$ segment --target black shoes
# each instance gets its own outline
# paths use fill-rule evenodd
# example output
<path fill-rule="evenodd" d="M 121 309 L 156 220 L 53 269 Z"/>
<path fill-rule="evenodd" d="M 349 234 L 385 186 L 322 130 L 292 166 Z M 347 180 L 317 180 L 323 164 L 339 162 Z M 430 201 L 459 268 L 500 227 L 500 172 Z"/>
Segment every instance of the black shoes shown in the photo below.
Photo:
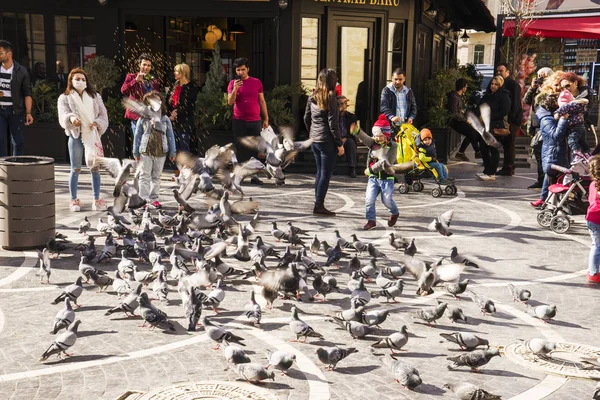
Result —
<path fill-rule="evenodd" d="M 325 208 L 326 207 L 322 204 L 318 204 L 316 202 L 313 210 L 313 214 L 323 215 L 328 216 L 336 216 L 336 213 Z"/>
<path fill-rule="evenodd" d="M 349 177 L 354 178 L 358 177 L 357 176 L 356 172 L 354 167 L 350 167 L 349 170 L 349 174 L 348 172 Z"/>
<path fill-rule="evenodd" d="M 463 153 L 457 152 L 453 158 L 451 158 L 455 161 L 463 161 L 468 162 L 469 160 L 469 158 Z"/>
<path fill-rule="evenodd" d="M 514 169 L 507 168 L 509 169 L 502 168 L 496 172 L 496 175 L 503 176 L 513 176 L 514 174 Z"/>
<path fill-rule="evenodd" d="M 255 176 L 251 178 L 250 183 L 256 185 L 263 185 L 263 181 L 262 181 L 257 177 Z"/>
<path fill-rule="evenodd" d="M 536 189 L 540 189 L 542 188 L 542 184 L 538 182 L 535 182 L 535 183 L 527 187 L 527 189 L 531 189 L 529 190 Z"/>

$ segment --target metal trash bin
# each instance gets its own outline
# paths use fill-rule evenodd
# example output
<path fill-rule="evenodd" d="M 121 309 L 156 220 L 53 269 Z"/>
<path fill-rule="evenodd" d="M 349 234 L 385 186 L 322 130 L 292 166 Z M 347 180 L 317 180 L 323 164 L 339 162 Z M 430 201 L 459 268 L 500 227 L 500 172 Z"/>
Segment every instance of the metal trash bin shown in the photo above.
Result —
<path fill-rule="evenodd" d="M 44 246 L 49 239 L 55 237 L 55 193 L 54 160 L 48 157 L 30 156 L 0 157 L 0 244 L 4 249 L 13 250 L 30 249 Z"/>

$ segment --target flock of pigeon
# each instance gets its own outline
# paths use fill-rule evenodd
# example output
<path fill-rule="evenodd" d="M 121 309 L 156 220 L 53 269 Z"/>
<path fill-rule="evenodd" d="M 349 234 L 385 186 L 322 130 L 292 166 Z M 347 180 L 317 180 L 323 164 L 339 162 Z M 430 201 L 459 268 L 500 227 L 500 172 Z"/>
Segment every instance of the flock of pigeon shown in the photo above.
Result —
<path fill-rule="evenodd" d="M 52 259 L 67 251 L 79 251 L 79 277 L 51 302 L 62 305 L 52 323 L 53 342 L 39 359 L 43 362 L 53 355 L 61 357 L 76 344 L 80 320 L 76 312 L 85 283 L 95 285 L 99 291 L 115 294 L 114 307 L 106 311 L 106 319 L 117 313 L 144 319 L 144 326 L 167 331 L 180 329 L 161 308 L 178 295 L 185 313 L 187 330 L 194 333 L 201 324 L 205 335 L 222 351 L 226 360 L 246 382 L 255 383 L 274 378 L 276 370 L 284 374 L 294 365 L 297 356 L 284 350 L 268 354 L 268 366 L 252 361 L 244 351 L 244 338 L 220 326 L 215 319 L 229 287 L 251 283 L 247 305 L 239 314 L 249 324 L 260 329 L 263 310 L 257 298 L 260 294 L 269 310 L 279 301 L 291 302 L 290 340 L 304 343 L 311 338 L 325 339 L 326 334 L 318 332 L 302 319 L 302 314 L 316 302 L 325 302 L 331 292 L 346 293 L 349 308 L 324 317 L 332 327 L 345 330 L 349 342 L 377 334 L 394 308 L 383 307 L 383 302 L 397 302 L 400 297 L 437 295 L 437 305 L 411 312 L 412 317 L 430 326 L 445 315 L 453 322 L 468 324 L 468 317 L 454 300 L 463 295 L 470 297 L 484 316 L 497 312 L 494 302 L 483 294 L 468 290 L 469 279 L 459 279 L 464 272 L 476 273 L 480 263 L 476 257 L 463 255 L 454 246 L 445 258 L 436 259 L 419 253 L 415 242 L 391 233 L 386 244 L 380 246 L 360 239 L 354 233 L 346 239 L 337 230 L 331 233 L 332 244 L 318 238 L 325 233 L 309 232 L 291 223 L 271 222 L 270 238 L 259 236 L 261 220 L 257 202 L 246 200 L 241 184 L 244 179 L 271 168 L 270 175 L 278 179 L 276 171 L 290 162 L 299 148 L 288 135 L 256 139 L 246 144 L 267 155 L 267 167 L 255 158 L 244 164 L 238 164 L 231 146 L 210 148 L 203 159 L 182 152 L 177 158 L 180 173 L 179 187 L 173 194 L 180 208 L 174 213 L 158 210 L 153 212 L 138 195 L 136 163 L 130 160 L 101 159 L 100 164 L 115 178 L 114 203 L 93 227 L 86 216 L 78 227 L 85 240 L 76 245 L 58 233 L 39 254 L 40 280 L 50 282 Z M 410 339 L 407 325 L 375 341 L 368 348 L 388 366 L 396 381 L 412 390 L 422 384 L 418 369 L 402 360 L 401 354 Z M 466 352 L 448 358 L 448 369 L 467 367 L 476 372 L 501 354 L 499 348 L 490 348 L 489 340 L 467 332 L 440 333 L 442 337 Z M 355 346 L 317 347 L 315 354 L 326 370 L 334 370 L 339 363 L 360 350 Z M 457 377 L 456 382 L 445 385 L 460 399 L 496 399 L 501 398 Z M 426 228 L 445 236 L 451 236 L 452 210 L 435 218 Z M 528 314 L 549 323 L 558 311 L 552 304 L 527 307 Z M 525 344 L 534 354 L 548 356 L 554 349 L 553 343 L 540 339 L 531 339 Z M 509 285 L 510 294 L 515 301 L 525 304 L 531 299 L 531 291 Z M 101 268 L 119 260 L 113 273 Z M 377 349 L 388 349 L 390 357 L 376 353 Z M 219 178 L 223 188 L 213 186 L 214 178 Z M 405 279 L 413 292 L 404 291 Z M 96 241 L 104 241 L 99 252 L 96 247 Z M 193 194 L 198 201 L 193 204 L 188 201 Z M 241 199 L 231 200 L 236 193 Z"/>

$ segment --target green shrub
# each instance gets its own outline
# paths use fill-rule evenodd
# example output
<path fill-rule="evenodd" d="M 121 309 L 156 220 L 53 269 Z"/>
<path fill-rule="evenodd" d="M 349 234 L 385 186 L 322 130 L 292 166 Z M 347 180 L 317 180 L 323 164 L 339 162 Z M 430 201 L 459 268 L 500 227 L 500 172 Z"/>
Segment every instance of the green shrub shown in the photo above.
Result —
<path fill-rule="evenodd" d="M 32 87 L 32 96 L 33 102 L 32 115 L 36 123 L 37 122 L 58 122 L 57 107 L 57 102 L 58 96 L 56 84 L 50 82 L 46 80 L 37 80 Z"/>
<path fill-rule="evenodd" d="M 284 85 L 280 85 L 276 86 L 271 90 L 265 93 L 265 100 L 266 100 L 269 117 L 269 123 L 274 126 L 285 125 L 294 125 L 296 122 L 291 109 L 293 98 L 301 95 L 306 94 L 306 90 L 302 84 L 303 83 L 294 83 L 296 84 Z"/>
<path fill-rule="evenodd" d="M 95 89 L 102 95 L 104 89 L 114 87 L 120 78 L 121 73 L 114 61 L 104 56 L 97 56 L 86 63 L 85 68 L 84 68 Z"/>

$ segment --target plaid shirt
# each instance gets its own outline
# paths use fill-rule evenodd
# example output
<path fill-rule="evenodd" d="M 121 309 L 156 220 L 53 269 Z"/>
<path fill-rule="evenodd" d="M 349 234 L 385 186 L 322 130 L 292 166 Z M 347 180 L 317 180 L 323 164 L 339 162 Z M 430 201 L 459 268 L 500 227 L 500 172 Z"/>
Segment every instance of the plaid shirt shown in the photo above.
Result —
<path fill-rule="evenodd" d="M 399 116 L 402 122 L 406 121 L 407 106 L 406 97 L 407 99 L 408 88 L 404 84 L 399 92 L 392 83 L 392 89 L 396 96 L 397 101 L 396 102 L 396 116 Z"/>

